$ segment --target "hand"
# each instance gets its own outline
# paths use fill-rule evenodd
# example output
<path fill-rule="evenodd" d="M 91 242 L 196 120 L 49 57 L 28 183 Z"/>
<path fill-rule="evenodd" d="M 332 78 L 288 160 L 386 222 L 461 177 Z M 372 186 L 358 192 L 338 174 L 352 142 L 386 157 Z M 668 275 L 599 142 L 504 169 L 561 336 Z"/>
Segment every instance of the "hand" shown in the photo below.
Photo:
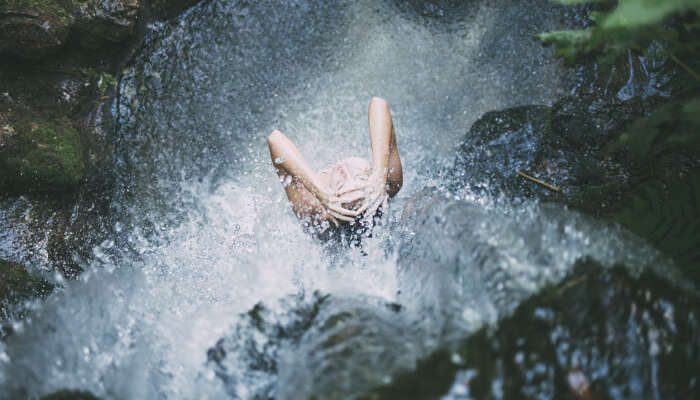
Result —
<path fill-rule="evenodd" d="M 331 194 L 330 192 L 324 191 L 320 192 L 316 197 L 325 208 L 332 222 L 338 227 L 338 220 L 350 222 L 354 221 L 354 218 L 362 213 L 362 211 L 349 209 L 344 207 L 345 204 L 350 204 L 364 198 L 365 194 L 360 190 L 354 190 L 340 194 Z"/>
<path fill-rule="evenodd" d="M 352 195 L 355 200 L 363 198 L 363 204 L 359 209 L 355 211 L 357 216 L 358 215 L 365 213 L 365 215 L 371 217 L 375 215 L 380 206 L 384 209 L 386 209 L 388 205 L 388 200 L 387 187 L 385 178 L 381 175 L 374 173 L 368 178 L 367 183 L 364 187 L 343 193 L 344 192 L 338 193 L 335 195 L 348 196 Z M 354 197 L 360 195 L 360 197 Z"/>

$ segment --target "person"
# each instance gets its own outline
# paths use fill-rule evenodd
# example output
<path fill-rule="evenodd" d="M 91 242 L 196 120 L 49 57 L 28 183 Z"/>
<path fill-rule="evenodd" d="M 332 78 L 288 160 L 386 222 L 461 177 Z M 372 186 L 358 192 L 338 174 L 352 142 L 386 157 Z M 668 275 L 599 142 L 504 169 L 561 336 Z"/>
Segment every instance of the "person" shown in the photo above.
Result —
<path fill-rule="evenodd" d="M 355 157 L 346 158 L 323 170 L 316 172 L 311 168 L 293 142 L 278 130 L 273 130 L 268 138 L 268 142 L 271 159 L 295 214 L 301 219 L 310 219 L 313 225 L 321 225 L 324 221 L 337 227 L 355 223 L 363 219 L 371 225 L 375 215 L 380 210 L 386 210 L 388 201 L 401 189 L 403 182 L 402 166 L 397 147 L 395 131 L 387 102 L 380 97 L 373 97 L 370 102 L 368 116 L 371 151 L 371 162 L 363 158 Z"/>

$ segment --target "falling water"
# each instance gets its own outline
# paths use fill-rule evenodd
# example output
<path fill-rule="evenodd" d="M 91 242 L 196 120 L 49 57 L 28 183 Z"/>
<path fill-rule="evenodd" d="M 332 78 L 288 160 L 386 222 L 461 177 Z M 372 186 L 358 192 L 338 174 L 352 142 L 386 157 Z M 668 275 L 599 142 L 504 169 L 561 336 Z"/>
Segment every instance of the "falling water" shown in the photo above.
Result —
<path fill-rule="evenodd" d="M 426 186 L 444 187 L 441 171 L 453 163 L 456 147 L 470 125 L 486 111 L 525 104 L 550 104 L 565 91 L 563 68 L 531 37 L 535 33 L 565 26 L 566 12 L 545 1 L 341 1 L 205 1 L 174 22 L 151 24 L 142 52 L 123 73 L 113 111 L 117 127 L 115 134 L 117 189 L 114 194 L 115 226 L 110 238 L 94 249 L 94 260 L 78 281 L 62 282 L 64 286 L 15 327 L 16 333 L 0 344 L 0 383 L 8 396 L 37 397 L 62 388 L 82 388 L 104 398 L 217 398 L 252 396 L 258 383 L 253 378 L 233 392 L 215 373 L 206 353 L 240 321 L 241 315 L 260 302 L 281 316 L 287 312 L 283 300 L 293 296 L 309 299 L 314 291 L 342 298 L 405 303 L 407 316 L 428 306 L 437 293 L 421 292 L 397 274 L 398 243 L 415 234 L 398 222 L 410 197 Z M 265 138 L 274 127 L 283 131 L 295 142 L 314 168 L 320 169 L 338 159 L 353 155 L 369 156 L 366 113 L 371 96 L 382 96 L 390 104 L 405 172 L 404 185 L 379 229 L 358 248 L 333 249 L 338 244 L 313 241 L 292 213 L 269 160 Z M 501 278 L 524 294 L 505 299 L 504 311 L 546 282 L 561 277 L 579 256 L 591 255 L 606 264 L 631 257 L 629 245 L 612 230 L 563 209 L 542 220 L 538 204 L 517 205 L 462 193 L 460 201 L 475 208 L 472 228 L 501 251 Z M 500 316 L 493 304 L 475 302 L 462 312 L 469 324 L 455 329 L 473 329 Z M 431 349 L 429 343 L 406 354 L 411 362 Z M 279 371 L 285 379 L 305 379 L 302 371 Z M 282 366 L 303 364 L 292 351 Z M 535 233 L 543 239 L 537 246 L 527 237 Z M 424 340 L 399 335 L 396 340 Z"/>

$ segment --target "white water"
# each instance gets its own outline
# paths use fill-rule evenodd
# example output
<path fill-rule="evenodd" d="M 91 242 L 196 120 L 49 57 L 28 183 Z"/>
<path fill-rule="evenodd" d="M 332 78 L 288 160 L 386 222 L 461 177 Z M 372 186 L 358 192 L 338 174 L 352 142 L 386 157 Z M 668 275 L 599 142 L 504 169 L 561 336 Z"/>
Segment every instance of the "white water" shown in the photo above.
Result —
<path fill-rule="evenodd" d="M 376 1 L 310 2 L 300 1 L 211 1 L 196 8 L 172 25 L 154 25 L 143 57 L 125 75 L 115 113 L 120 119 L 117 171 L 120 181 L 114 207 L 120 212 L 113 238 L 95 249 L 95 261 L 77 282 L 69 282 L 17 327 L 19 331 L 0 346 L 0 381 L 7 396 L 37 397 L 62 388 L 82 388 L 106 399 L 223 398 L 230 396 L 206 361 L 206 351 L 238 321 L 238 315 L 262 300 L 272 308 L 284 296 L 315 291 L 351 297 L 372 296 L 394 301 L 397 293 L 396 248 L 387 244 L 399 240 L 395 225 L 408 198 L 426 185 L 442 185 L 438 171 L 453 162 L 455 148 L 473 121 L 486 111 L 524 104 L 550 104 L 563 90 L 560 73 L 550 51 L 539 47 L 531 35 L 559 26 L 560 15 L 546 1 L 437 2 L 431 6 Z M 265 137 L 274 127 L 286 132 L 316 169 L 349 155 L 369 155 L 365 110 L 372 95 L 388 99 L 398 134 L 398 146 L 405 166 L 404 187 L 393 203 L 385 225 L 359 249 L 331 251 L 309 237 L 293 215 L 269 161 Z M 581 239 L 550 245 L 564 252 L 558 265 L 571 266 L 574 254 L 599 255 L 607 264 L 617 259 L 621 245 L 613 239 L 606 249 L 585 249 L 587 236 L 612 233 L 588 225 L 568 235 Z M 539 265 L 523 256 L 512 275 L 531 273 Z M 532 221 L 538 219 L 530 206 L 524 213 L 515 208 L 496 211 Z M 477 321 L 491 319 L 492 310 L 469 309 Z M 568 225 L 560 219 L 551 222 L 552 229 Z M 527 254 L 523 247 L 509 258 Z"/>

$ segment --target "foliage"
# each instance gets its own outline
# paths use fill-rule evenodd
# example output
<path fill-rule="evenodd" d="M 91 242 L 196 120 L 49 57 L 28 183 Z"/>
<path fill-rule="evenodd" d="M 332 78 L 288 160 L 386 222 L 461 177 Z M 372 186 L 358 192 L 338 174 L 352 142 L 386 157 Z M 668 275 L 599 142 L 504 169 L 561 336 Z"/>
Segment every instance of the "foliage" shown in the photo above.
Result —
<path fill-rule="evenodd" d="M 536 36 L 545 44 L 554 44 L 557 48 L 556 54 L 570 63 L 581 62 L 593 56 L 602 63 L 612 63 L 630 50 L 646 54 L 652 43 L 662 43 L 661 56 L 666 56 L 673 60 L 684 72 L 683 82 L 677 85 L 681 87 L 677 94 L 678 101 L 661 107 L 648 116 L 633 123 L 614 141 L 605 148 L 610 153 L 628 147 L 635 160 L 647 162 L 660 153 L 667 150 L 678 150 L 697 153 L 700 149 L 700 118 L 697 113 L 700 109 L 700 73 L 700 17 L 700 0 L 620 0 L 617 6 L 607 12 L 593 11 L 589 14 L 595 25 L 588 29 L 548 32 Z M 554 0 L 563 4 L 592 3 L 585 0 Z"/>
<path fill-rule="evenodd" d="M 554 44 L 557 49 L 556 54 L 570 64 L 595 60 L 603 64 L 612 64 L 632 53 L 649 57 L 665 57 L 675 63 L 679 72 L 673 79 L 673 98 L 651 110 L 643 117 L 629 123 L 603 150 L 607 155 L 628 154 L 635 165 L 632 180 L 637 182 L 623 198 L 621 207 L 606 216 L 645 238 L 669 256 L 696 281 L 700 283 L 700 270 L 696 267 L 700 261 L 700 225 L 700 172 L 696 170 L 700 162 L 700 59 L 700 0 L 621 0 L 617 1 L 553 0 L 562 4 L 602 3 L 591 6 L 590 17 L 594 24 L 586 29 L 543 33 L 537 36 L 544 44 Z M 649 49 L 662 49 L 656 54 Z"/>
<path fill-rule="evenodd" d="M 666 254 L 674 258 L 677 264 L 684 268 L 691 278 L 696 282 L 700 282 L 700 270 L 696 267 L 700 261 L 700 248 L 697 244 L 697 239 L 700 235 L 700 172 L 695 172 L 685 176 L 678 176 L 667 180 L 653 179 L 636 186 L 628 195 L 624 210 L 610 217 L 630 230 L 645 238 Z"/>

